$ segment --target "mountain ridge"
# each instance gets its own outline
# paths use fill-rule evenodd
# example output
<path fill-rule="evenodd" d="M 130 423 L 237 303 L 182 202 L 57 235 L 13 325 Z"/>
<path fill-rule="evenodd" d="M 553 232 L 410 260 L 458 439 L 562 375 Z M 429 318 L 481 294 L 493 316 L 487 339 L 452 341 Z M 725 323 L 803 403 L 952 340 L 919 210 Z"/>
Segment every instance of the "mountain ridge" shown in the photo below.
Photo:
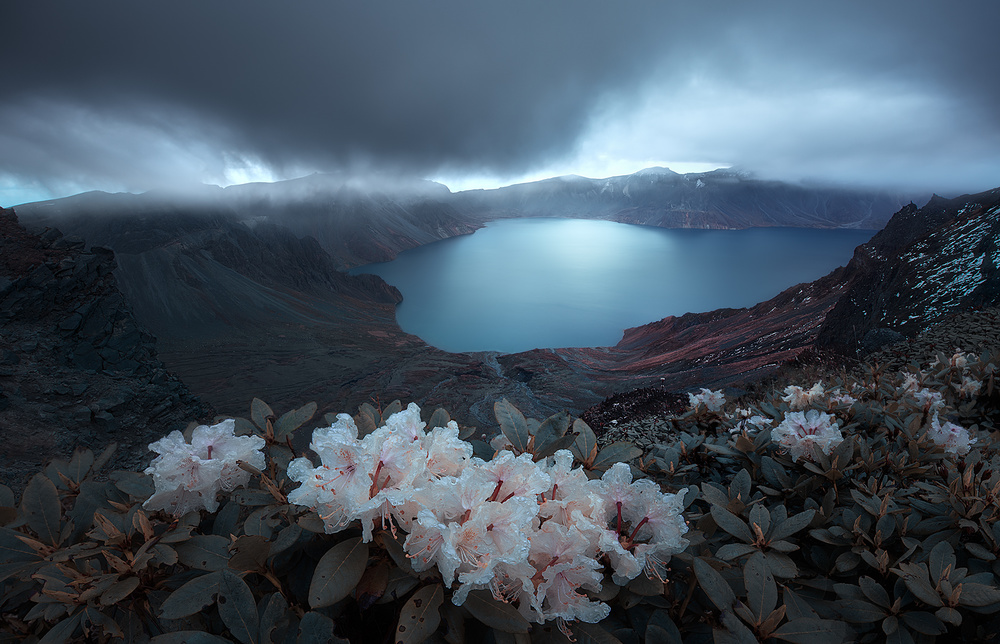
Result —
<path fill-rule="evenodd" d="M 669 318 L 626 331 L 616 347 L 538 350 L 508 355 L 489 352 L 451 354 L 432 348 L 395 325 L 393 290 L 375 277 L 366 283 L 351 281 L 335 270 L 365 254 L 388 255 L 404 248 L 477 228 L 485 215 L 450 207 L 427 219 L 413 204 L 430 202 L 374 192 L 352 193 L 353 204 L 366 212 L 335 256 L 320 242 L 274 222 L 264 206 L 254 214 L 229 205 L 200 213 L 168 203 L 162 225 L 148 225 L 162 215 L 150 210 L 54 219 L 45 206 L 28 207 L 26 216 L 37 228 L 59 221 L 76 233 L 119 248 L 117 275 L 136 306 L 137 315 L 160 335 L 160 356 L 200 395 L 225 413 L 242 413 L 248 396 L 259 396 L 276 405 L 298 406 L 306 399 L 316 399 L 322 411 L 345 412 L 370 399 L 417 401 L 422 407 L 445 406 L 463 424 L 492 425 L 492 402 L 505 397 L 536 418 L 564 409 L 583 410 L 620 389 L 653 384 L 676 388 L 726 385 L 748 375 L 762 375 L 813 346 L 824 320 L 860 272 L 845 268 L 815 282 L 793 287 L 773 299 L 751 307 Z M 166 299 L 186 303 L 177 311 L 155 309 L 158 288 Z M 203 319 L 185 322 L 179 317 L 185 306 L 202 311 Z M 904 220 L 921 209 L 906 204 L 896 215 Z M 731 172 L 724 180 L 740 187 L 747 178 Z M 902 233 L 891 237 L 902 247 L 913 242 Z M 930 210 L 926 225 L 932 229 L 938 221 Z M 260 265 L 274 262 L 270 277 Z M 588 179 L 571 182 L 593 188 Z M 435 196 L 445 196 L 440 188 L 430 187 Z M 318 217 L 327 211 L 320 207 L 310 214 Z M 303 264 L 318 268 L 313 277 Z M 205 333 L 189 333 L 194 325 Z"/>

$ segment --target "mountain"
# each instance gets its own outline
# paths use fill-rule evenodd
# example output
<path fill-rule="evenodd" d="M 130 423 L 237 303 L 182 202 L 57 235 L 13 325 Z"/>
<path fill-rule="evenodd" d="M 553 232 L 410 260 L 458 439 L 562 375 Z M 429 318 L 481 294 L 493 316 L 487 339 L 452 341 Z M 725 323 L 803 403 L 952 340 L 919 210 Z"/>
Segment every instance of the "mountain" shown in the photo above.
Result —
<path fill-rule="evenodd" d="M 13 210 L 0 210 L 0 430 L 0 480 L 18 490 L 49 458 L 69 456 L 78 444 L 101 451 L 112 441 L 120 444 L 112 462 L 114 467 L 137 469 L 145 459 L 147 444 L 173 429 L 183 429 L 189 421 L 211 416 L 211 409 L 202 404 L 174 374 L 167 371 L 157 356 L 156 340 L 136 320 L 113 275 L 116 260 L 111 250 L 95 246 L 85 252 L 83 241 L 50 229 L 40 236 L 30 234 L 19 224 Z"/>
<path fill-rule="evenodd" d="M 958 311 L 994 305 L 1000 300 L 1000 188 L 986 192 L 949 199 L 934 196 L 922 209 L 911 204 L 896 214 L 885 228 L 856 250 L 846 270 L 850 285 L 825 319 L 817 339 L 817 346 L 852 354 L 865 353 L 892 339 L 911 338 L 942 318 Z"/>
<path fill-rule="evenodd" d="M 390 186 L 320 175 L 289 182 L 208 189 L 187 197 L 93 193 L 17 207 L 19 217 L 36 233 L 55 227 L 114 250 L 118 265 L 113 274 L 138 323 L 157 337 L 158 357 L 203 399 L 225 414 L 243 414 L 250 398 L 258 395 L 280 410 L 315 399 L 323 412 L 352 410 L 365 401 L 414 400 L 424 407 L 445 406 L 461 423 L 493 427 L 492 403 L 504 396 L 536 418 L 566 408 L 579 412 L 619 389 L 652 383 L 677 388 L 732 382 L 747 374 L 762 374 L 812 344 L 824 319 L 853 280 L 841 271 L 810 285 L 801 285 L 755 307 L 670 318 L 628 331 L 616 347 L 532 351 L 508 356 L 489 352 L 453 354 L 435 349 L 399 329 L 393 313 L 400 294 L 375 276 L 349 276 L 341 270 L 363 262 L 386 260 L 405 249 L 474 230 L 491 218 L 505 216 L 584 216 L 661 225 L 743 227 L 748 225 L 875 226 L 901 205 L 896 197 L 831 189 L 811 189 L 757 180 L 732 171 L 680 176 L 665 169 L 652 169 L 633 175 L 602 180 L 567 177 L 502 189 L 453 194 L 438 184 L 420 182 Z"/>
<path fill-rule="evenodd" d="M 905 202 L 897 193 L 802 185 L 756 179 L 744 172 L 725 170 L 681 175 L 664 168 L 650 168 L 633 174 L 602 179 L 567 176 L 491 190 L 469 191 L 456 194 L 455 202 L 457 210 L 482 219 L 535 216 L 606 219 L 626 223 L 672 228 L 734 229 L 781 226 L 796 227 L 880 229 Z"/>

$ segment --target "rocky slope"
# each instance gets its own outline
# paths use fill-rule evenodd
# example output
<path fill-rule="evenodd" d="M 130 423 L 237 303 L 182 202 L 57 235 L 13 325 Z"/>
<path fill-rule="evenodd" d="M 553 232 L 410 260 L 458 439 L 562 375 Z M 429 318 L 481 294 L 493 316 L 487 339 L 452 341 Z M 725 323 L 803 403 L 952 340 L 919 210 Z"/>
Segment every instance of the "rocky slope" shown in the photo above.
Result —
<path fill-rule="evenodd" d="M 859 246 L 847 268 L 851 286 L 826 318 L 817 340 L 818 346 L 853 354 L 868 352 L 889 341 L 914 336 L 945 316 L 958 311 L 994 305 L 1000 298 L 1000 188 L 973 195 L 965 195 L 949 200 L 934 196 L 922 209 L 911 205 L 901 211 L 869 243 Z"/>
<path fill-rule="evenodd" d="M 393 207 L 366 214 L 345 254 L 335 258 L 324 244 L 293 231 L 295 216 L 287 216 L 288 227 L 274 223 L 278 215 L 259 214 L 249 218 L 229 204 L 209 209 L 123 197 L 111 211 L 98 211 L 109 203 L 101 194 L 29 206 L 27 218 L 39 226 L 63 210 L 62 224 L 114 248 L 119 262 L 117 277 L 139 320 L 158 336 L 160 357 L 196 392 L 225 414 L 243 414 L 250 397 L 260 396 L 282 409 L 315 399 L 323 412 L 352 410 L 365 401 L 414 400 L 424 407 L 445 406 L 460 422 L 492 428 L 492 402 L 504 396 L 536 418 L 565 408 L 578 413 L 615 392 L 640 386 L 660 386 L 676 390 L 697 386 L 721 386 L 770 372 L 814 345 L 819 337 L 865 337 L 856 320 L 842 313 L 847 292 L 857 301 L 871 293 L 871 311 L 889 311 L 874 293 L 890 286 L 892 274 L 907 283 L 910 273 L 894 267 L 902 257 L 914 257 L 913 264 L 931 268 L 942 253 L 958 253 L 971 230 L 982 232 L 977 252 L 954 263 L 955 267 L 990 252 L 986 223 L 993 212 L 986 194 L 947 202 L 935 200 L 922 209 L 907 205 L 865 251 L 860 249 L 848 267 L 810 284 L 799 285 L 756 307 L 674 317 L 627 331 L 619 345 L 604 348 L 541 350 L 509 355 L 490 353 L 448 354 L 400 331 L 393 317 L 398 294 L 375 277 L 354 278 L 333 270 L 357 260 L 363 247 L 384 255 L 428 237 L 452 235 L 461 221 L 447 210 L 440 219 L 417 214 L 414 204 L 426 197 L 392 198 Z M 815 225 L 851 225 L 867 219 L 864 211 L 834 216 L 829 201 Z M 259 213 L 290 202 L 287 196 L 265 203 L 270 187 L 244 187 Z M 903 326 L 869 336 L 869 345 L 900 337 L 909 331 Z M 989 294 L 995 279 L 987 269 L 976 293 Z M 665 173 L 653 173 L 652 182 L 684 181 Z M 301 221 L 324 221 L 321 209 L 302 216 Z M 945 292 L 914 286 L 913 296 Z M 826 342 L 825 347 L 851 351 L 844 342 Z M 349 219 L 328 218 L 332 232 Z M 404 220 L 420 223 L 419 234 L 403 225 Z M 970 306 L 975 300 L 958 298 L 955 307 Z M 431 197 L 444 199 L 446 195 L 430 185 Z M 747 190 L 736 177 L 733 190 Z M 980 205 L 961 214 L 964 204 Z M 629 195 L 642 192 L 630 183 Z M 978 266 L 996 265 L 993 258 Z"/>
<path fill-rule="evenodd" d="M 155 340 L 135 319 L 113 276 L 114 252 L 97 246 L 85 252 L 83 239 L 62 236 L 58 230 L 48 229 L 40 236 L 32 235 L 19 225 L 13 210 L 0 210 L 0 429 L 0 480 L 17 489 L 46 461 L 57 456 L 68 456 L 78 444 L 100 451 L 113 441 L 120 445 L 113 464 L 136 469 L 148 456 L 147 444 L 171 430 L 185 427 L 189 421 L 209 417 L 211 413 L 157 358 Z"/>

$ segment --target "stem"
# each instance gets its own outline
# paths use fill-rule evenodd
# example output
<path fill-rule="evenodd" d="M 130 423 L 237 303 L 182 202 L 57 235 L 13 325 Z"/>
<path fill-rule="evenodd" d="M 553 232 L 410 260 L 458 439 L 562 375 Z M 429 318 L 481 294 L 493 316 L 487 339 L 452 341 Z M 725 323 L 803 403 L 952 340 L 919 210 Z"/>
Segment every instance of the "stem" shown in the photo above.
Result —
<path fill-rule="evenodd" d="M 621 514 L 622 504 L 621 500 L 616 502 L 617 512 L 617 522 L 616 531 L 621 533 L 622 525 L 622 516 Z"/>
<path fill-rule="evenodd" d="M 492 494 L 488 499 L 489 502 L 496 501 L 504 481 L 502 479 L 497 482 L 495 489 Z"/>
<path fill-rule="evenodd" d="M 648 522 L 648 517 L 644 517 L 636 526 L 629 538 L 629 542 L 634 541 L 637 533 L 642 526 Z"/>

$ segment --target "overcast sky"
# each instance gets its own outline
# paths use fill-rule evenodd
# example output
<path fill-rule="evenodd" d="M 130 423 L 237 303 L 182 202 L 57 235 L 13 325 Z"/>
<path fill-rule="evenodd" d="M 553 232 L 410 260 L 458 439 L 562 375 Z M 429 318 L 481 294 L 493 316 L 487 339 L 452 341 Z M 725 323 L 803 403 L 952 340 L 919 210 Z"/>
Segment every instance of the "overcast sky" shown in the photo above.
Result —
<path fill-rule="evenodd" d="M 950 194 L 1000 187 L 1000 56 L 996 43 L 1000 1 L 807 1 L 415 0 L 315 0 L 25 1 L 0 4 L 0 206 L 91 190 L 140 191 L 156 187 L 282 179 L 336 169 L 438 179 L 456 189 L 572 173 L 601 178 L 662 164 L 682 172 L 734 165 L 766 177 L 854 182 Z"/>

